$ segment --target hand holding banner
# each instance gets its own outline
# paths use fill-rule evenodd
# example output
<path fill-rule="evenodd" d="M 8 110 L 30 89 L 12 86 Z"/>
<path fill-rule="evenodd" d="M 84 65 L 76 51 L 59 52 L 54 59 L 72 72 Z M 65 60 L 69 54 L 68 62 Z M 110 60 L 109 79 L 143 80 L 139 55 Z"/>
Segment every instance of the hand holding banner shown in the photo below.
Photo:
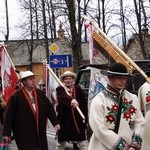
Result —
<path fill-rule="evenodd" d="M 67 91 L 65 86 L 64 85 L 55 74 L 49 66 L 47 66 L 47 67 L 51 74 L 55 79 L 59 85 L 63 87 L 68 95 L 69 95 L 71 94 Z M 77 106 L 76 108 L 80 115 L 83 119 L 85 122 L 85 117 L 79 107 Z"/>

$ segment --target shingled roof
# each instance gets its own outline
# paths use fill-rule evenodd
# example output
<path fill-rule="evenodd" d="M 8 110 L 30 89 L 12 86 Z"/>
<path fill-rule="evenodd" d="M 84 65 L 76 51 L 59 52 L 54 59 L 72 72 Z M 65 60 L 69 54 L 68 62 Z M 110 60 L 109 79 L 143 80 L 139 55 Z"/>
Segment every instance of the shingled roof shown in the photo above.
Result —
<path fill-rule="evenodd" d="M 129 56 L 133 59 L 135 60 L 136 59 L 144 59 L 143 52 L 140 46 L 140 44 L 139 35 L 137 34 L 133 34 L 129 40 L 128 41 L 127 47 L 127 51 L 126 51 Z M 144 50 L 146 54 L 147 59 L 150 59 L 150 34 L 145 34 L 147 35 L 143 35 L 144 46 Z"/>
<path fill-rule="evenodd" d="M 7 45 L 7 50 L 9 54 L 9 55 L 13 62 L 15 66 L 29 65 L 30 63 L 30 49 L 29 51 L 30 44 L 30 40 L 13 40 L 11 41 L 5 42 L 5 45 Z M 45 59 L 46 61 L 46 52 L 44 44 L 44 40 L 34 40 L 34 47 L 32 59 L 32 63 L 42 63 Z M 64 53 L 70 53 L 71 51 L 70 43 L 67 41 L 63 42 L 63 43 L 56 39 L 54 42 L 58 45 L 58 46 L 60 50 L 55 54 L 62 54 L 62 50 L 63 52 Z M 52 53 L 49 49 L 49 53 L 52 54 Z M 52 44 L 50 40 L 50 45 Z"/>

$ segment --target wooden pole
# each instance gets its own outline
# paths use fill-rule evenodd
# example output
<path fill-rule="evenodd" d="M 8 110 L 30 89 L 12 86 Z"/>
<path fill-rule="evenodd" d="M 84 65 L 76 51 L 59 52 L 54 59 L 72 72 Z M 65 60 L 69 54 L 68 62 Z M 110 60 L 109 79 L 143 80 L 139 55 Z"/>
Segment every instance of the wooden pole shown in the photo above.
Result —
<path fill-rule="evenodd" d="M 102 38 L 107 39 L 107 44 L 114 48 L 116 52 L 120 53 L 124 58 L 126 60 L 138 71 L 139 71 L 144 78 L 145 78 L 148 83 L 150 83 L 150 79 L 140 67 L 126 54 L 125 53 L 124 51 L 119 48 L 116 44 L 111 41 L 111 39 L 109 39 L 107 35 L 99 28 L 97 24 L 94 20 L 90 18 L 85 15 L 84 14 L 83 18 L 89 21 L 96 29 L 98 33 Z M 119 54 L 118 57 L 120 56 Z"/>

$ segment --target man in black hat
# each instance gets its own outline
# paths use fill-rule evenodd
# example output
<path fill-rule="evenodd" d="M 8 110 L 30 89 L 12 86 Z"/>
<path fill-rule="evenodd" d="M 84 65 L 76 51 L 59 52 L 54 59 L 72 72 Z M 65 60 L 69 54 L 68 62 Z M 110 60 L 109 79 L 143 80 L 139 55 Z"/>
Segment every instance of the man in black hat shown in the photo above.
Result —
<path fill-rule="evenodd" d="M 142 141 L 141 136 L 141 131 L 143 127 L 144 123 L 144 119 L 140 110 L 139 102 L 138 101 L 137 96 L 125 90 L 125 86 L 127 79 L 130 75 L 127 71 L 126 67 L 123 64 L 119 63 L 116 63 L 112 64 L 107 72 L 108 80 L 108 84 L 105 90 L 101 92 L 92 100 L 90 109 L 89 122 L 93 133 L 90 141 L 88 150 L 117 150 L 140 150 Z"/>
<path fill-rule="evenodd" d="M 145 117 L 145 124 L 143 138 L 142 150 L 149 150 L 150 146 L 149 137 L 150 139 L 150 125 L 149 127 L 150 119 L 150 83 L 147 82 L 147 81 L 139 88 L 138 95 L 139 100 L 141 103 L 141 110 L 143 113 Z M 150 77 L 150 65 L 147 67 L 149 68 L 145 70 L 146 75 L 149 77 Z"/>

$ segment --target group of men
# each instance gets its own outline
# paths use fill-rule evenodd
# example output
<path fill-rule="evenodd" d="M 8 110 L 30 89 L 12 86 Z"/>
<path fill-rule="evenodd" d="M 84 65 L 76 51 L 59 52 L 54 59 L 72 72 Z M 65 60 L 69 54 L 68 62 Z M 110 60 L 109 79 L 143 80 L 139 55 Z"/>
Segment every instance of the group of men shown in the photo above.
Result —
<path fill-rule="evenodd" d="M 129 76 L 131 76 L 124 65 L 120 63 L 113 63 L 107 72 L 108 82 L 106 89 L 97 94 L 92 101 L 90 106 L 89 117 L 88 116 L 88 102 L 81 88 L 75 85 L 76 74 L 73 72 L 67 71 L 59 77 L 64 85 L 56 88 L 58 105 L 55 112 L 53 107 L 50 101 L 41 90 L 35 88 L 35 75 L 30 71 L 23 72 L 20 79 L 23 85 L 22 87 L 16 90 L 14 94 L 10 97 L 5 114 L 3 130 L 3 135 L 6 142 L 10 142 L 11 132 L 12 132 L 19 150 L 48 150 L 48 147 L 46 135 L 46 129 L 47 117 L 55 128 L 58 135 L 58 139 L 56 147 L 56 150 L 64 150 L 66 146 L 66 141 L 75 141 L 77 144 L 80 150 L 144 150 L 148 150 L 149 146 L 148 138 L 150 135 L 148 131 L 150 130 L 148 124 L 149 120 L 150 98 L 150 86 L 148 82 L 140 88 L 138 97 L 125 89 L 126 83 Z M 86 131 L 88 122 L 92 131 L 92 135 L 89 144 L 86 138 Z M 78 106 L 85 117 L 85 121 L 84 121 L 77 109 Z M 140 109 L 144 107 L 145 115 L 145 119 Z"/>
<path fill-rule="evenodd" d="M 61 75 L 60 78 L 65 86 L 65 88 L 60 86 L 56 89 L 57 93 L 58 106 L 57 107 L 57 116 L 52 104 L 45 94 L 41 90 L 36 88 L 35 83 L 35 76 L 37 76 L 30 71 L 26 71 L 21 74 L 21 78 L 20 80 L 22 84 L 21 88 L 18 88 L 10 98 L 7 105 L 3 127 L 3 135 L 5 142 L 9 143 L 11 140 L 11 134 L 12 132 L 18 149 L 19 150 L 48 150 L 48 145 L 46 135 L 46 131 L 47 117 L 51 122 L 55 129 L 58 136 L 58 140 L 56 150 L 64 150 L 66 146 L 66 141 L 76 141 L 78 145 L 81 150 L 87 150 L 87 142 L 85 134 L 85 130 L 87 121 L 87 113 L 88 115 L 87 106 L 87 101 L 82 90 L 79 86 L 74 85 L 76 77 L 75 73 L 68 71 Z M 81 109 L 83 114 L 86 118 L 84 123 L 82 118 L 76 109 L 77 105 Z"/>

